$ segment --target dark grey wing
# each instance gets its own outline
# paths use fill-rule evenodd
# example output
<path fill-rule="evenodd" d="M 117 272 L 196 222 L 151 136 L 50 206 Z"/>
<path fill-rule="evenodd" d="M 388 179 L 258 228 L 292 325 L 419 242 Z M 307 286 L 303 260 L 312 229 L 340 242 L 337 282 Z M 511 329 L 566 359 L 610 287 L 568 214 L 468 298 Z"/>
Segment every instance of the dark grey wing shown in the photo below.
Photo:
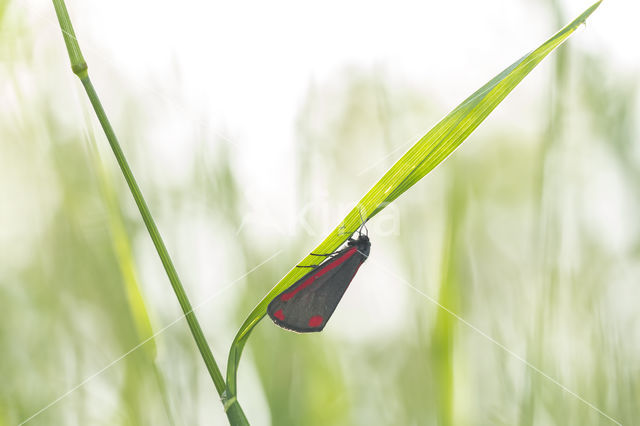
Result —
<path fill-rule="evenodd" d="M 352 247 L 314 269 L 273 299 L 268 306 L 267 311 L 272 320 L 281 327 L 298 332 L 313 332 L 322 330 L 333 313 L 357 271 L 367 257 L 355 247 Z"/>

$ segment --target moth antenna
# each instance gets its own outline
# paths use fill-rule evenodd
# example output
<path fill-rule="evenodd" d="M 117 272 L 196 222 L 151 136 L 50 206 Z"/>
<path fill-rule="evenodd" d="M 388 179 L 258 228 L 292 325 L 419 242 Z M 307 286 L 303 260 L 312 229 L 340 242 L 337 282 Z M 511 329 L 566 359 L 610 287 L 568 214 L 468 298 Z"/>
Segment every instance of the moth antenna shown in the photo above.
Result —
<path fill-rule="evenodd" d="M 363 216 L 362 214 L 362 210 L 359 205 L 358 207 L 361 220 L 361 224 L 358 230 L 359 236 L 362 235 L 362 229 L 366 230 L 365 231 L 365 236 L 369 237 L 368 236 L 368 229 L 366 226 L 366 221 Z"/>

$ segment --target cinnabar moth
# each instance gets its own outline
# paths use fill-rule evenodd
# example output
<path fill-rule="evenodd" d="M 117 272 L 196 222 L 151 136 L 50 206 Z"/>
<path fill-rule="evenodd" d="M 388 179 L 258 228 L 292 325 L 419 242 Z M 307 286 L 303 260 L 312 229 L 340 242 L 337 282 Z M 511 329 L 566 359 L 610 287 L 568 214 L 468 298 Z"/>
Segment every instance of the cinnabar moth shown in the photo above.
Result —
<path fill-rule="evenodd" d="M 330 254 L 316 256 L 327 256 L 327 259 L 289 287 L 273 299 L 268 305 L 267 312 L 275 324 L 283 328 L 301 333 L 321 331 L 327 323 L 362 263 L 368 258 L 371 244 L 367 235 L 360 234 L 358 239 L 349 238 L 347 247 Z"/>

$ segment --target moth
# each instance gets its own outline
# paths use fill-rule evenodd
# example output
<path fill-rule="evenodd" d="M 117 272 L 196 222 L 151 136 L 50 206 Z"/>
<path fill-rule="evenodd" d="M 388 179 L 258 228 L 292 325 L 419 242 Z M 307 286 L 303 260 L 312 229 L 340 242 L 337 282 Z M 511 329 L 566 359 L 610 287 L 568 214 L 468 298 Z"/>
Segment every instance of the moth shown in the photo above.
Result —
<path fill-rule="evenodd" d="M 318 332 L 324 328 L 360 267 L 369 256 L 371 244 L 367 235 L 360 233 L 357 239 L 350 238 L 346 247 L 329 254 L 313 254 L 317 256 L 327 256 L 321 264 L 313 266 L 310 272 L 305 275 L 273 299 L 268 305 L 267 312 L 275 324 L 285 329 L 301 333 Z"/>

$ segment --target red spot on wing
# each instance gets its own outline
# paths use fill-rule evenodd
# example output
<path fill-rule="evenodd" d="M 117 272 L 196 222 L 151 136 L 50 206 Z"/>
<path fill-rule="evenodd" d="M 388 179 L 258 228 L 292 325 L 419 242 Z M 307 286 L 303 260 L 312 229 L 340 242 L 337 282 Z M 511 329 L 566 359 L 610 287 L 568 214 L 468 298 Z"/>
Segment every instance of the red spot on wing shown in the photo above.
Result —
<path fill-rule="evenodd" d="M 310 285 L 317 279 L 321 276 L 345 262 L 348 259 L 357 251 L 357 247 L 353 247 L 339 257 L 331 261 L 326 266 L 319 269 L 316 273 L 312 275 L 304 282 L 296 288 L 291 291 L 287 293 L 282 294 L 281 299 L 283 301 L 287 301 L 294 297 L 297 293 Z"/>
<path fill-rule="evenodd" d="M 322 316 L 317 315 L 311 317 L 308 323 L 309 327 L 316 327 L 320 326 L 323 322 L 323 320 L 324 320 Z"/>
<path fill-rule="evenodd" d="M 273 315 L 273 316 L 282 321 L 286 318 L 285 317 L 283 313 L 282 309 L 278 309 Z"/>

